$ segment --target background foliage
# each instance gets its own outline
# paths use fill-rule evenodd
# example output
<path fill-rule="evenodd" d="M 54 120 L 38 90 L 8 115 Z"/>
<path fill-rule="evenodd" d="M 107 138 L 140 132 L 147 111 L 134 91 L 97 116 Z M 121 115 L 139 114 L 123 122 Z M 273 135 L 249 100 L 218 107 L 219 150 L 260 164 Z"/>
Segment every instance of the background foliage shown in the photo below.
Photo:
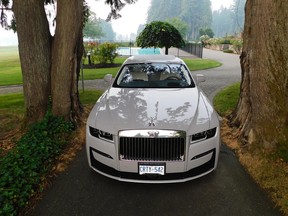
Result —
<path fill-rule="evenodd" d="M 212 12 L 211 4 L 210 0 L 201 0 L 203 1 L 195 0 L 152 0 L 151 5 L 149 9 L 147 19 L 147 23 L 158 20 L 163 21 L 168 21 L 175 18 L 179 19 L 187 25 L 187 30 L 184 37 L 187 40 L 193 40 L 197 39 L 202 35 L 199 32 L 200 29 L 212 29 L 216 37 L 223 37 L 229 35 L 239 35 L 243 31 L 244 21 L 244 7 L 247 0 L 233 0 L 233 3 L 231 7 L 227 8 L 222 7 L 218 10 Z"/>
<path fill-rule="evenodd" d="M 229 35 L 240 35 L 244 28 L 244 21 L 245 11 L 244 11 L 246 0 L 234 0 L 233 3 L 232 7 L 228 8 L 221 7 L 219 10 L 213 11 L 213 15 L 212 13 L 213 19 L 212 28 L 214 33 L 216 37 L 223 37 Z"/>

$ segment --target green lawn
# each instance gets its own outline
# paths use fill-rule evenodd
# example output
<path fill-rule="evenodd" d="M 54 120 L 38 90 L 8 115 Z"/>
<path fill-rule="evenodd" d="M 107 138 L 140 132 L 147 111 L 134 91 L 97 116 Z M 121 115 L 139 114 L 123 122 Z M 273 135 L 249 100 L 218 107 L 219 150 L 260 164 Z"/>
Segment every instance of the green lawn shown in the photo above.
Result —
<path fill-rule="evenodd" d="M 11 130 L 17 128 L 19 128 L 20 124 L 22 124 L 23 118 L 25 112 L 24 101 L 23 93 L 13 93 L 9 94 L 6 94 L 0 95 L 0 123 L 1 121 L 0 128 L 0 137 Z M 98 98 L 102 95 L 103 91 L 97 90 L 85 90 L 85 92 L 80 92 L 80 100 L 83 105 L 94 105 Z"/>
<path fill-rule="evenodd" d="M 0 86 L 13 85 L 22 84 L 22 77 L 20 64 L 18 52 L 18 47 L 0 47 Z M 110 68 L 88 69 L 83 69 L 84 80 L 88 80 L 99 79 L 103 78 L 107 74 L 112 74 L 114 77 L 120 68 L 121 67 L 114 67 Z M 213 60 L 203 59 L 193 59 L 185 58 L 184 60 L 191 71 L 211 68 L 221 66 L 221 63 Z M 120 64 L 124 62 L 126 58 L 120 57 L 115 59 L 115 63 Z"/>
<path fill-rule="evenodd" d="M 15 128 L 19 128 L 20 125 L 23 119 L 24 114 L 25 110 L 24 105 L 24 98 L 22 93 L 14 93 L 12 94 L 8 94 L 0 95 L 0 102 L 1 100 L 0 107 L 0 123 L 1 121 L 0 128 L 0 137 L 3 137 L 5 133 Z"/>
<path fill-rule="evenodd" d="M 218 93 L 214 98 L 214 106 L 217 111 L 221 116 L 225 116 L 231 113 L 236 107 L 238 102 L 240 91 L 240 83 L 236 83 L 232 85 L 225 88 Z"/>
<path fill-rule="evenodd" d="M 16 112 L 24 113 L 24 100 L 23 93 L 13 93 L 9 94 L 6 94 L 0 95 L 0 102 L 1 100 L 0 106 L 0 110 L 9 110 L 12 112 L 16 110 Z M 85 92 L 81 92 L 79 93 L 80 97 L 80 99 L 83 105 L 90 105 L 95 103 L 100 96 L 102 95 L 103 91 L 99 90 L 85 90 Z"/>
<path fill-rule="evenodd" d="M 1 86 L 6 85 L 21 84 L 22 82 L 22 77 L 20 64 L 18 52 L 18 48 L 13 46 L 14 47 L 0 47 L 0 84 Z"/>
<path fill-rule="evenodd" d="M 187 65 L 191 71 L 208 69 L 221 66 L 221 63 L 218 62 L 213 60 L 205 59 L 195 59 L 185 58 L 184 60 Z M 90 69 L 85 69 L 83 73 L 84 73 L 84 80 L 102 79 L 106 74 L 112 74 L 114 78 L 116 74 L 120 68 L 121 67 L 112 67 L 114 68 L 110 68 Z M 125 58 L 117 58 L 115 63 L 119 63 L 122 64 L 125 60 Z"/>
<path fill-rule="evenodd" d="M 183 58 L 183 59 L 187 65 L 190 70 L 190 71 L 203 70 L 207 69 L 212 68 L 218 67 L 222 65 L 221 63 L 213 60 L 207 59 L 195 59 Z"/>

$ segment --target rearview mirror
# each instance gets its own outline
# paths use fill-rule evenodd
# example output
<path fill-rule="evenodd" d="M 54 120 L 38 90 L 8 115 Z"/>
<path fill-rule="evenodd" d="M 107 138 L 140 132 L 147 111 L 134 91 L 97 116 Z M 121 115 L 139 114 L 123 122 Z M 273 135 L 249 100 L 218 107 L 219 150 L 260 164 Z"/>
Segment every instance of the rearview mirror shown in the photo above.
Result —
<path fill-rule="evenodd" d="M 104 77 L 104 81 L 110 84 L 112 83 L 112 74 L 106 74 Z"/>
<path fill-rule="evenodd" d="M 200 82 L 205 82 L 206 80 L 205 76 L 202 74 L 196 74 L 196 80 L 197 84 L 202 83 Z"/>

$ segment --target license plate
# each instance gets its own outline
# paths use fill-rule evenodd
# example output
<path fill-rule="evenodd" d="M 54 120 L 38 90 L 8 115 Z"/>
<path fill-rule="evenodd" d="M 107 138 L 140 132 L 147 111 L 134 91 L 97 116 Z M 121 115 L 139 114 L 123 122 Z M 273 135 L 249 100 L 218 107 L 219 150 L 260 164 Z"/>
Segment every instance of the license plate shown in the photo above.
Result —
<path fill-rule="evenodd" d="M 141 175 L 148 174 L 152 174 L 165 175 L 165 164 L 139 164 L 139 174 Z"/>

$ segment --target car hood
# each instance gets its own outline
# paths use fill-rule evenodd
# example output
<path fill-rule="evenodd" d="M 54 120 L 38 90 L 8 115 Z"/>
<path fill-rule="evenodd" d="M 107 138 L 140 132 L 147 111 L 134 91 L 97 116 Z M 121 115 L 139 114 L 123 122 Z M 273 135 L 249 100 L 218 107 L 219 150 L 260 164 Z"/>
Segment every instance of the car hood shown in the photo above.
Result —
<path fill-rule="evenodd" d="M 203 93 L 196 87 L 194 88 L 160 89 L 131 89 L 127 88 L 123 89 L 119 88 L 111 88 L 106 91 L 98 101 L 94 107 L 90 115 L 90 124 L 99 129 L 112 133 L 117 134 L 119 130 L 136 129 L 154 129 L 185 130 L 183 131 L 191 130 L 195 127 L 205 129 L 209 128 L 209 123 L 210 119 Z"/>

